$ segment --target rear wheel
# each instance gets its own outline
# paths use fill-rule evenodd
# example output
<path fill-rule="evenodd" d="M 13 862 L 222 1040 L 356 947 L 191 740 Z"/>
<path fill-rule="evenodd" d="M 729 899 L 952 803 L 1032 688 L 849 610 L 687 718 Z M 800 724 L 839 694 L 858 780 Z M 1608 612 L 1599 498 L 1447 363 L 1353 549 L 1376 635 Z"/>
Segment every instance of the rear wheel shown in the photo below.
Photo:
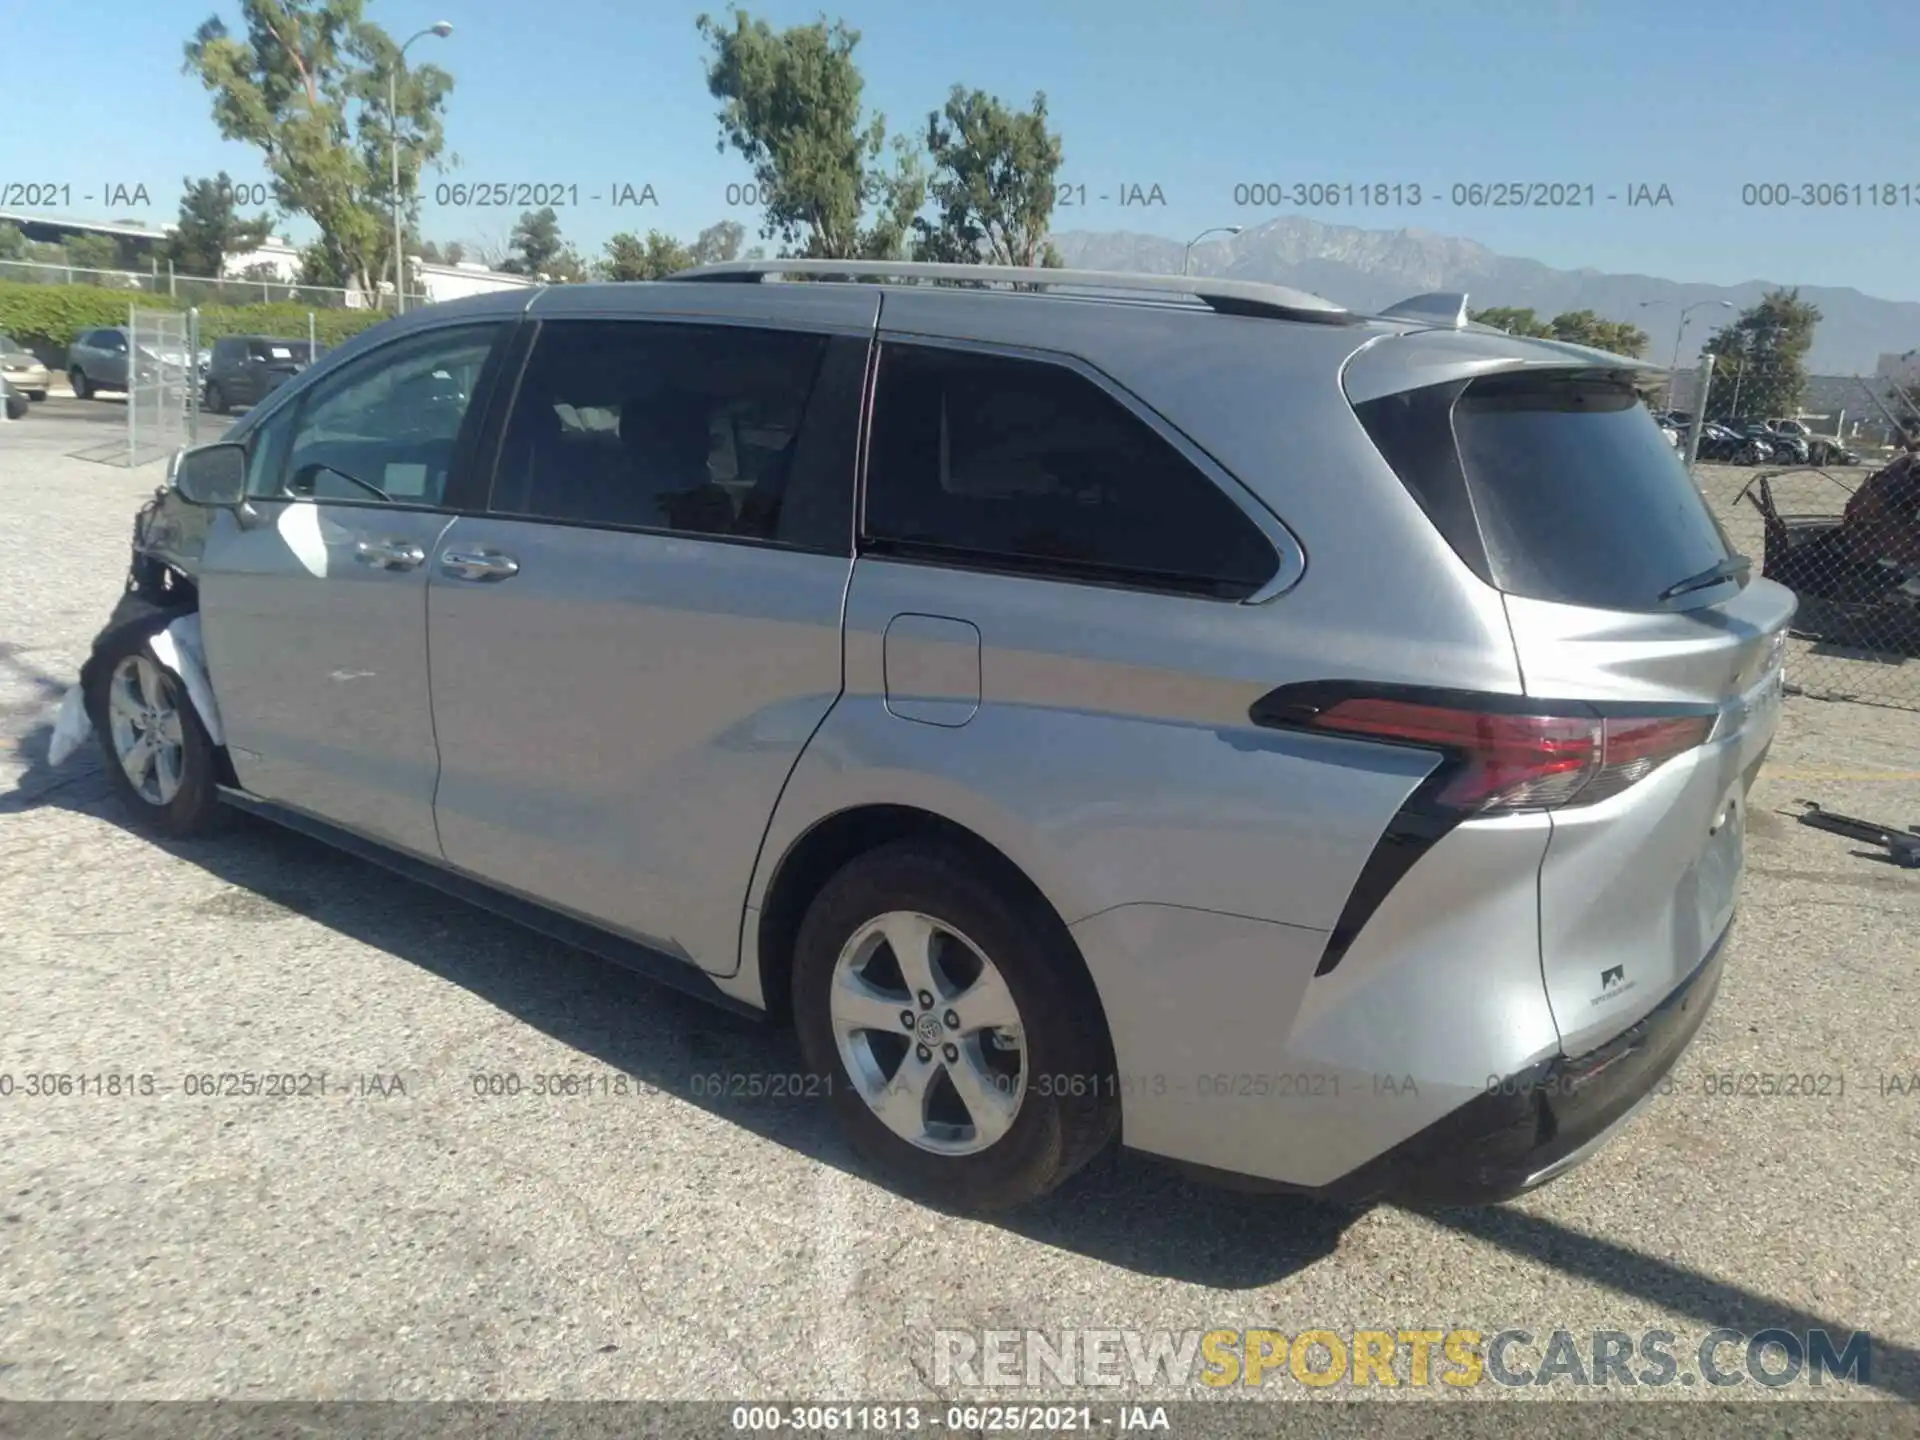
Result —
<path fill-rule="evenodd" d="M 100 742 L 108 777 L 138 823 L 166 835 L 185 837 L 211 832 L 225 816 L 217 798 L 215 750 L 181 681 L 160 664 L 143 637 L 121 639 L 96 658 L 86 705 Z"/>
<path fill-rule="evenodd" d="M 80 368 L 75 367 L 69 371 L 69 381 L 75 398 L 83 400 L 91 398 L 93 392 L 85 373 Z"/>
<path fill-rule="evenodd" d="M 794 1006 L 801 1047 L 854 1148 L 889 1181 L 910 1192 L 970 1209 L 1006 1208 L 1037 1199 L 1079 1169 L 1114 1136 L 1118 1118 L 1106 1032 L 1096 996 L 1063 925 L 1036 897 L 1019 893 L 954 848 L 910 840 L 884 846 L 853 861 L 825 885 L 807 912 L 795 945 Z"/>

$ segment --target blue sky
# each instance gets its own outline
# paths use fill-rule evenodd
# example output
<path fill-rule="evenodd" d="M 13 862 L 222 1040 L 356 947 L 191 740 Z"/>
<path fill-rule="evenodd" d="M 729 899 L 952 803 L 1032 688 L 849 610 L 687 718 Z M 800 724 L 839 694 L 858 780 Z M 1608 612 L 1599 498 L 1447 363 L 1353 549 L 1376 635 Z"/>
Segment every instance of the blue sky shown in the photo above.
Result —
<path fill-rule="evenodd" d="M 1725 284 L 1754 279 L 1851 286 L 1888 298 L 1920 299 L 1920 27 L 1907 0 L 1694 0 L 1339 0 L 1104 0 L 855 0 L 828 5 L 779 2 L 749 7 L 779 25 L 838 15 L 859 29 L 868 101 L 897 129 L 917 129 L 955 81 L 1022 103 L 1043 89 L 1067 153 L 1061 181 L 1086 187 L 1089 205 L 1057 215 L 1056 228 L 1131 229 L 1183 239 L 1206 227 L 1302 213 L 1331 222 L 1456 234 L 1545 263 Z M 455 34 L 413 46 L 456 75 L 446 123 L 459 168 L 425 178 L 424 232 L 433 239 L 504 240 L 515 213 L 436 206 L 432 191 L 441 182 L 544 182 L 578 187 L 580 204 L 560 209 L 565 233 L 592 252 L 615 230 L 660 227 L 686 236 L 723 217 L 757 228 L 756 211 L 728 205 L 728 189 L 751 179 L 742 161 L 721 153 L 691 6 L 660 0 L 372 0 L 370 14 L 399 36 L 447 18 Z M 111 207 L 156 223 L 173 218 L 182 175 L 262 176 L 252 151 L 218 139 L 204 91 L 180 71 L 181 42 L 209 12 L 237 17 L 234 0 L 0 0 L 0 95 L 21 152 L 0 162 L 0 181 L 71 184 L 75 212 L 112 219 L 79 198 L 112 183 L 147 186 L 151 207 Z M 1233 203 L 1238 184 L 1311 182 L 1420 184 L 1430 197 L 1420 208 L 1250 208 Z M 1758 209 L 1742 206 L 1742 184 L 1778 181 L 1905 184 L 1904 209 Z M 1598 209 L 1494 211 L 1445 204 L 1454 183 L 1511 180 L 1593 184 Z M 1638 184 L 1669 187 L 1672 205 L 1634 208 L 1604 198 Z M 652 186 L 659 205 L 617 209 L 606 202 L 616 185 Z M 1127 185 L 1159 186 L 1166 205 L 1119 206 Z"/>

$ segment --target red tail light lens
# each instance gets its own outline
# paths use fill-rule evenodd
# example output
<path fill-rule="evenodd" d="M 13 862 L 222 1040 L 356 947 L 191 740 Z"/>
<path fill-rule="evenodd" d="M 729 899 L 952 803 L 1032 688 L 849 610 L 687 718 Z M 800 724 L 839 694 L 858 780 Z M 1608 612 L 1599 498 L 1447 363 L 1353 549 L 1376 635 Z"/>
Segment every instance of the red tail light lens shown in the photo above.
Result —
<path fill-rule="evenodd" d="M 1715 724 L 1712 713 L 1624 718 L 1583 715 L 1531 714 L 1376 697 L 1349 697 L 1325 707 L 1310 719 L 1311 728 L 1444 751 L 1454 758 L 1456 770 L 1434 797 L 1439 806 L 1465 814 L 1488 814 L 1589 804 L 1619 793 L 1668 760 L 1704 742 Z"/>

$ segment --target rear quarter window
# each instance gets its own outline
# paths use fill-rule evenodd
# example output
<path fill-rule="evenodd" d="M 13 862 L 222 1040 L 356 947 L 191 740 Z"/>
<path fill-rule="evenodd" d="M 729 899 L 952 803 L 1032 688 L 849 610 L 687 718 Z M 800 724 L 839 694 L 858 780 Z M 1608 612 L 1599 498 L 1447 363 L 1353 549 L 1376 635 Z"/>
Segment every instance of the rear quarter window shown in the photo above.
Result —
<path fill-rule="evenodd" d="M 1356 409 L 1384 455 L 1454 549 L 1485 580 L 1507 594 L 1625 612 L 1664 610 L 1663 591 L 1728 559 L 1733 549 L 1681 460 L 1630 386 L 1584 376 L 1543 376 L 1536 372 L 1431 387 L 1366 402 Z M 1708 603 L 1725 595 L 1719 588 L 1698 590 L 1681 604 Z"/>

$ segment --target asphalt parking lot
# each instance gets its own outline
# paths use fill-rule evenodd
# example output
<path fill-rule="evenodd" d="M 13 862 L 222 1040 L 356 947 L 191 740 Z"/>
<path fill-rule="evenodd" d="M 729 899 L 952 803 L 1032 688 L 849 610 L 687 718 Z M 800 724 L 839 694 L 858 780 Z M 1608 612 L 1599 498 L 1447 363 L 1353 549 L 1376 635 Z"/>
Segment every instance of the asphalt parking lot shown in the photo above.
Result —
<path fill-rule="evenodd" d="M 1203 1188 L 1144 1158 L 1109 1156 L 1037 1209 L 993 1220 L 959 1219 L 906 1201 L 864 1179 L 809 1101 L 716 1095 L 718 1077 L 797 1069 L 791 1042 L 294 836 L 245 822 L 217 840 L 163 846 L 124 827 L 92 750 L 55 769 L 45 759 L 52 712 L 121 588 L 132 511 L 162 475 L 69 458 L 102 440 L 119 404 L 52 399 L 0 435 L 0 1076 L 15 1076 L 0 1123 L 0 1399 L 982 1398 L 935 1368 L 935 1330 L 1478 1330 L 1676 1332 L 1681 1352 L 1714 1329 L 1872 1332 L 1869 1397 L 1920 1400 L 1920 1257 L 1913 1242 L 1920 1161 L 1920 878 L 1773 813 L 1796 799 L 1920 825 L 1920 714 L 1792 698 L 1754 800 L 1747 889 L 1719 1003 L 1665 1096 L 1593 1161 L 1524 1200 L 1490 1211 L 1354 1213 Z M 325 1072 L 349 1092 L 324 1099 L 187 1095 L 189 1075 Z M 483 1098 L 484 1076 L 632 1075 L 628 1093 Z M 153 1075 L 163 1094 L 27 1096 L 25 1075 Z M 1863 1388 L 1744 1385 L 1711 1398 L 1833 1401 Z M 1717 1077 L 1825 1076 L 1813 1094 L 1727 1093 Z M 1595 1392 L 1554 1384 L 1497 1392 L 1566 1399 Z M 1245 1395 L 1280 1400 L 1309 1392 L 1284 1378 Z"/>

